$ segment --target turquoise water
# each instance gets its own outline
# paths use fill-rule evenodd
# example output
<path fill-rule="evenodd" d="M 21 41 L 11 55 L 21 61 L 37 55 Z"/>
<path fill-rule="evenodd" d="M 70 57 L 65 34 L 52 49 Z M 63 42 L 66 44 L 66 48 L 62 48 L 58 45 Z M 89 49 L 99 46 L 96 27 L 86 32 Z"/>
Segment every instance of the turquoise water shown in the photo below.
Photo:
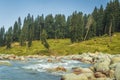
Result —
<path fill-rule="evenodd" d="M 35 59 L 31 59 L 27 61 L 10 61 L 11 65 L 12 66 L 0 66 L 0 80 L 60 80 L 61 76 L 62 75 L 70 72 L 70 70 L 74 67 L 89 67 L 90 65 L 91 64 L 80 63 L 82 62 L 71 60 L 65 60 L 65 59 L 60 62 L 53 62 L 51 63 L 47 62 L 47 59 L 40 59 L 42 60 Z M 59 67 L 57 66 L 62 66 L 66 68 L 69 71 L 67 72 L 50 72 L 46 70 L 50 68 L 52 68 Z"/>

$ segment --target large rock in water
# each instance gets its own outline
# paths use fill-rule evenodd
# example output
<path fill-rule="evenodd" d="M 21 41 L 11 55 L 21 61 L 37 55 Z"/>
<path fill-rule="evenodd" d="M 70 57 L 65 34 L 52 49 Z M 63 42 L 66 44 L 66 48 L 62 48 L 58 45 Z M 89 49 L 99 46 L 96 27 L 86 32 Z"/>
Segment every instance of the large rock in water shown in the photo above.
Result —
<path fill-rule="evenodd" d="M 120 63 L 118 63 L 115 69 L 115 74 L 116 80 L 120 80 Z"/>
<path fill-rule="evenodd" d="M 69 73 L 71 74 L 66 74 L 62 76 L 61 80 L 88 80 L 87 76 L 83 74 L 77 75 L 73 73 Z"/>

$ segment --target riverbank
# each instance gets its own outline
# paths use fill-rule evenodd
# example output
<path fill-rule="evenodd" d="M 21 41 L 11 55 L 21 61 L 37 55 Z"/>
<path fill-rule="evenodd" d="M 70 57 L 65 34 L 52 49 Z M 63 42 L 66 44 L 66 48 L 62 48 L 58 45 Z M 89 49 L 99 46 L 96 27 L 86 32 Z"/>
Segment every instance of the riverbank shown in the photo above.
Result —
<path fill-rule="evenodd" d="M 115 80 L 120 80 L 120 75 L 119 77 L 120 71 L 120 54 L 115 55 L 100 53 L 101 52 L 97 52 L 95 53 L 84 53 L 80 55 L 76 55 L 60 56 L 47 56 L 35 55 L 23 56 L 7 55 L 0 55 L 1 58 L 0 59 L 2 60 L 2 64 L 3 64 L 3 60 L 18 60 L 27 61 L 29 57 L 30 58 L 40 59 L 47 59 L 47 62 L 50 63 L 54 62 L 58 63 L 62 61 L 62 59 L 71 60 L 79 61 L 85 63 L 93 65 L 88 68 L 77 67 L 73 67 L 70 69 L 72 69 L 70 73 L 64 74 L 62 76 L 61 80 L 113 80 L 117 79 Z M 51 68 L 46 70 L 53 71 L 60 71 L 64 72 L 68 71 L 66 67 L 62 66 L 56 66 L 55 68 Z"/>
<path fill-rule="evenodd" d="M 63 75 L 61 80 L 120 80 L 120 75 L 119 77 L 120 71 L 120 55 L 114 55 L 106 54 L 98 53 L 94 54 L 88 53 L 87 54 L 85 53 L 83 54 L 75 57 L 74 55 L 73 58 L 74 60 L 83 61 L 81 62 L 90 63 L 94 65 L 88 68 L 74 68 L 72 73 L 64 75 Z"/>
<path fill-rule="evenodd" d="M 93 53 L 97 51 L 98 52 L 100 52 L 112 54 L 119 54 L 120 52 L 120 33 L 115 33 L 112 37 L 112 42 L 110 42 L 110 37 L 106 35 L 100 37 L 96 37 L 89 40 L 84 41 L 77 43 L 70 43 L 72 42 L 68 39 L 48 39 L 48 42 L 50 46 L 50 49 L 49 50 L 45 49 L 43 45 L 42 45 L 40 41 L 34 41 L 33 40 L 32 45 L 29 49 L 26 45 L 24 46 L 20 46 L 18 42 L 12 43 L 12 45 L 11 49 L 6 49 L 5 45 L 4 47 L 0 47 L 0 54 L 13 54 L 22 56 L 29 55 L 49 55 L 47 56 L 54 55 L 69 55 L 80 54 L 84 53 L 91 52 Z"/>

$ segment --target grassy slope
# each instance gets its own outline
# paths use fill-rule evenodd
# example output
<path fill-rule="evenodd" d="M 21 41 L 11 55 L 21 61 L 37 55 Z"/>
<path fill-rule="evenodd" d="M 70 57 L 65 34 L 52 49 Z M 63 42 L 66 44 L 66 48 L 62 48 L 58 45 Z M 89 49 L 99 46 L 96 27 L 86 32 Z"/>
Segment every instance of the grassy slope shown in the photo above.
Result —
<path fill-rule="evenodd" d="M 26 46 L 22 47 L 18 45 L 20 44 L 16 43 L 14 43 L 12 44 L 12 48 L 7 50 L 6 49 L 5 47 L 0 47 L 0 53 L 9 54 L 14 54 L 21 55 L 38 54 L 45 55 L 43 54 L 50 55 L 61 55 L 76 54 L 80 54 L 84 52 L 97 52 L 95 51 L 101 52 L 113 54 L 117 54 L 120 53 L 120 33 L 115 33 L 113 37 L 112 38 L 112 42 L 110 42 L 109 37 L 104 37 L 106 36 L 92 38 L 91 40 L 85 41 L 78 43 L 76 43 L 72 44 L 69 39 L 62 39 L 54 40 L 52 39 L 48 40 L 48 42 L 50 45 L 50 49 L 48 52 L 41 43 L 40 41 L 33 41 L 33 44 L 31 48 L 26 48 Z"/>

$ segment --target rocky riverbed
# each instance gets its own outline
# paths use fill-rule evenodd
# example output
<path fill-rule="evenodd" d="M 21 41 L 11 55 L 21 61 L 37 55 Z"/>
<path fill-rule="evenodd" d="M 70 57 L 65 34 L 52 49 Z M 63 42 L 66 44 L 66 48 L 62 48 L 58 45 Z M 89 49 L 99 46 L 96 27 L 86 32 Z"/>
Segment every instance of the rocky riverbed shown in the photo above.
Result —
<path fill-rule="evenodd" d="M 105 54 L 100 52 L 95 52 L 97 53 L 84 53 L 80 55 L 76 55 L 60 56 L 43 56 L 37 55 L 21 56 L 9 55 L 1 54 L 0 57 L 0 65 L 10 66 L 11 64 L 12 66 L 11 61 L 21 61 L 26 63 L 30 61 L 33 61 L 37 63 L 31 64 L 30 64 L 22 66 L 22 69 L 29 70 L 33 70 L 39 72 L 46 72 L 52 74 L 56 74 L 61 76 L 61 80 L 120 80 L 120 57 L 119 53 L 118 55 Z"/>

